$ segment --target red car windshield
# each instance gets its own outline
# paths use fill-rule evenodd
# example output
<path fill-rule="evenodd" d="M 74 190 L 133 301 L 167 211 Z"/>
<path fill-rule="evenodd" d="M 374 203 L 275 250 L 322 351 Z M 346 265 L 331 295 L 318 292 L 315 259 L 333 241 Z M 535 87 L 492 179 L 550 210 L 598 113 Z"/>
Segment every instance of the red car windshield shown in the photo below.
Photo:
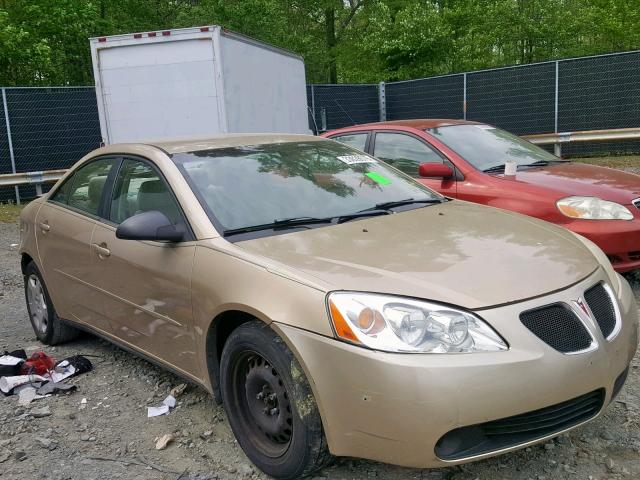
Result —
<path fill-rule="evenodd" d="M 560 162 L 559 158 L 537 146 L 517 136 L 503 130 L 487 125 L 449 125 L 427 129 L 426 132 L 433 135 L 476 168 L 482 171 L 503 165 L 509 161 L 516 161 L 518 165 L 528 165 L 536 163 Z"/>

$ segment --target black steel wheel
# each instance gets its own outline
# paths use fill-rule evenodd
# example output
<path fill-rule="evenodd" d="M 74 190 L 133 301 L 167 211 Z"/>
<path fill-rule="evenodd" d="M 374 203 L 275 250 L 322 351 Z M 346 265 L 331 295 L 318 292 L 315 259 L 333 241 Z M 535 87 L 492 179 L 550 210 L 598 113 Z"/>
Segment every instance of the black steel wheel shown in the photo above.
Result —
<path fill-rule="evenodd" d="M 293 415 L 287 392 L 283 382 L 278 373 L 259 353 L 247 351 L 234 365 L 234 383 L 233 388 L 237 389 L 235 396 L 240 399 L 238 410 L 239 420 L 243 422 L 245 430 L 255 433 L 254 444 L 265 455 L 271 457 L 278 457 L 285 453 L 289 446 L 292 435 Z"/>
<path fill-rule="evenodd" d="M 298 362 L 280 337 L 269 326 L 255 320 L 242 325 L 232 332 L 224 347 L 221 362 L 221 388 L 224 406 L 232 429 L 239 443 L 249 458 L 264 472 L 276 478 L 285 479 L 299 478 L 312 473 L 327 464 L 331 457 L 328 450 L 318 409 L 309 384 Z M 300 414 L 295 405 L 305 405 L 304 415 Z M 291 371 L 298 372 L 294 384 Z"/>

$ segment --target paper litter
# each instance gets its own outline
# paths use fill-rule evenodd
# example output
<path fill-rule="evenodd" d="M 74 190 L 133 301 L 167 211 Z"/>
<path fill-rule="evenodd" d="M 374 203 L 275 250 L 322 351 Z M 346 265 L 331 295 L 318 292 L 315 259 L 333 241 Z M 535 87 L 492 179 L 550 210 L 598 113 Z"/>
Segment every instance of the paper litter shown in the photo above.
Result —
<path fill-rule="evenodd" d="M 176 399 L 171 394 L 165 398 L 160 406 L 156 407 L 147 407 L 148 413 L 148 418 L 164 415 L 169 413 L 170 409 L 175 408 L 176 404 Z"/>

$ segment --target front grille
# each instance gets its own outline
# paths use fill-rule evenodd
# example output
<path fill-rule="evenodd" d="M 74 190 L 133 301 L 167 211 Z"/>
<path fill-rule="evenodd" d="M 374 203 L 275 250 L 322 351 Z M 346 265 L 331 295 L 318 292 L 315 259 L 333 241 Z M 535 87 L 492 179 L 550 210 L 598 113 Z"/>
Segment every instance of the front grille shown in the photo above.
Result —
<path fill-rule="evenodd" d="M 624 262 L 621 256 L 612 254 L 608 254 L 607 257 L 613 265 Z"/>
<path fill-rule="evenodd" d="M 631 261 L 635 261 L 640 260 L 640 251 L 633 251 L 628 253 L 629 258 Z"/>
<path fill-rule="evenodd" d="M 438 457 L 444 460 L 458 460 L 512 447 L 558 433 L 594 417 L 602 408 L 605 396 L 605 389 L 600 389 L 571 400 L 530 412 L 477 425 L 459 428 L 446 433 L 436 444 L 435 452 Z"/>
<path fill-rule="evenodd" d="M 608 338 L 614 330 L 616 325 L 616 311 L 614 305 L 610 296 L 603 285 L 599 283 L 586 291 L 584 295 L 586 301 L 605 338 Z"/>
<path fill-rule="evenodd" d="M 573 311 L 568 308 L 565 304 L 558 303 L 520 313 L 520 320 L 529 330 L 543 341 L 558 351 L 564 353 L 576 352 L 588 349 L 591 345 L 592 339 L 586 328 Z"/>

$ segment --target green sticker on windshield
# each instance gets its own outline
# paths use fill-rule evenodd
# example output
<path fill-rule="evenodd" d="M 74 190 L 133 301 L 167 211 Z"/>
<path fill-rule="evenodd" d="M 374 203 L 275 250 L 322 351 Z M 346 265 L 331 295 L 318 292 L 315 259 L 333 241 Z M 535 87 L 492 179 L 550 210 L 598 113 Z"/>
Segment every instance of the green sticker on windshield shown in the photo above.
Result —
<path fill-rule="evenodd" d="M 365 175 L 372 180 L 377 183 L 381 185 L 387 185 L 391 183 L 391 181 L 385 177 L 381 175 L 376 172 L 369 172 L 365 173 Z"/>

